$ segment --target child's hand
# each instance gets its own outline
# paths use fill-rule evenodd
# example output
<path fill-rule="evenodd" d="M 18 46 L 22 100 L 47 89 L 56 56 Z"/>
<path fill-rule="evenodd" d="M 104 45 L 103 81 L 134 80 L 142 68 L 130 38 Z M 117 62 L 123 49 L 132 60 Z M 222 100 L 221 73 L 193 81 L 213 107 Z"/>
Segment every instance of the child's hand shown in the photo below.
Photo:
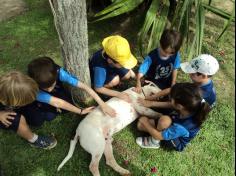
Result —
<path fill-rule="evenodd" d="M 131 103 L 131 100 L 128 94 L 127 93 L 123 93 L 123 92 L 119 94 L 118 98 L 119 98 L 129 103 Z"/>
<path fill-rule="evenodd" d="M 8 120 L 12 120 L 15 118 L 11 116 L 14 115 L 16 115 L 16 113 L 14 112 L 0 111 L 0 119 L 1 123 L 2 123 L 7 127 L 8 127 L 13 123 Z"/>
<path fill-rule="evenodd" d="M 143 117 L 139 119 L 139 122 L 143 125 L 147 124 L 148 122 L 149 124 L 149 119 L 147 117 Z"/>
<path fill-rule="evenodd" d="M 95 107 L 96 106 L 93 106 L 86 108 L 81 111 L 81 114 L 87 114 L 92 111 Z"/>
<path fill-rule="evenodd" d="M 151 107 L 152 105 L 151 101 L 146 100 L 139 97 L 137 101 L 139 104 L 145 107 Z"/>
<path fill-rule="evenodd" d="M 137 86 L 132 89 L 134 92 L 135 92 L 140 94 L 142 91 L 142 90 L 141 86 Z"/>
<path fill-rule="evenodd" d="M 145 100 L 149 100 L 153 101 L 154 100 L 158 100 L 158 96 L 157 98 L 154 94 L 150 96 L 146 96 L 145 99 Z"/>
<path fill-rule="evenodd" d="M 115 117 L 116 116 L 116 112 L 113 108 L 108 105 L 104 103 L 105 104 L 101 106 L 102 111 L 106 114 L 112 117 Z"/>

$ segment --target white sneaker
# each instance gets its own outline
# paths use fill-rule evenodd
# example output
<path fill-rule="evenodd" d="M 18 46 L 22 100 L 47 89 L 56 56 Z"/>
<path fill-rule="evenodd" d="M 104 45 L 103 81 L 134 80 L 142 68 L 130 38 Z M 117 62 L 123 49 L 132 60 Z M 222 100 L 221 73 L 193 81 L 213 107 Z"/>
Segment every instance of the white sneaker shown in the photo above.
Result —
<path fill-rule="evenodd" d="M 147 137 L 140 137 L 136 138 L 136 142 L 140 147 L 145 148 L 149 148 L 156 149 L 160 147 L 160 140 L 157 140 L 155 139 L 151 136 Z"/>

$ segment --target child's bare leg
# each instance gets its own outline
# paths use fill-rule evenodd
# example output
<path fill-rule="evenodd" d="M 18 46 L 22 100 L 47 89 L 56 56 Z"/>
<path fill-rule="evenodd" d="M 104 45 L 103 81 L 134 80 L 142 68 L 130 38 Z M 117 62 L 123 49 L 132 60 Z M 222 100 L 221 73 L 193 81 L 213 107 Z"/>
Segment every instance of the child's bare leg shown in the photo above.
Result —
<path fill-rule="evenodd" d="M 34 134 L 33 134 L 25 120 L 24 116 L 21 116 L 18 129 L 17 132 L 18 135 L 23 138 L 29 141 L 29 140 L 33 138 Z"/>
<path fill-rule="evenodd" d="M 111 81 L 107 84 L 103 87 L 110 88 L 117 86 L 120 82 L 120 79 L 118 75 L 116 76 L 111 80 L 113 81 Z"/>
<path fill-rule="evenodd" d="M 18 135 L 23 138 L 30 142 L 32 146 L 44 149 L 50 149 L 55 147 L 57 143 L 56 139 L 54 137 L 40 136 L 39 136 L 31 131 L 24 117 L 25 116 L 21 116 L 17 132 Z"/>
<path fill-rule="evenodd" d="M 148 132 L 144 126 L 139 122 L 141 121 L 138 121 L 137 126 L 138 130 L 146 132 Z M 155 128 L 156 128 L 155 125 L 155 120 L 153 119 L 149 119 L 149 124 Z M 144 117 L 140 117 L 139 119 L 140 119 Z"/>
<path fill-rule="evenodd" d="M 171 118 L 169 116 L 163 115 L 165 116 L 161 116 L 158 121 L 157 125 L 157 129 L 158 131 L 162 131 L 170 127 L 172 122 Z"/>

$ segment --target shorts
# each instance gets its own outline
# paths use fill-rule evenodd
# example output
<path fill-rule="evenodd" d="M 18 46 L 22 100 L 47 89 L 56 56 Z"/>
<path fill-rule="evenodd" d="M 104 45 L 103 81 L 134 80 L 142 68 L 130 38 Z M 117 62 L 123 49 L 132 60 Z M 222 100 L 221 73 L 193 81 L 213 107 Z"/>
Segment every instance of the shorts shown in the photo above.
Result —
<path fill-rule="evenodd" d="M 20 113 L 16 113 L 16 115 L 12 116 L 15 118 L 12 120 L 8 120 L 12 122 L 12 124 L 8 127 L 7 127 L 3 124 L 0 122 L 0 129 L 11 130 L 15 131 L 16 133 L 17 131 L 19 126 L 21 115 Z"/>
<path fill-rule="evenodd" d="M 67 113 L 68 111 L 62 109 L 58 110 L 58 109 L 46 103 L 36 101 L 26 106 L 21 108 L 21 112 L 25 117 L 26 120 L 29 125 L 33 126 L 38 127 L 43 125 L 44 121 L 51 121 L 56 118 L 57 115 Z M 51 95 L 64 100 L 68 102 L 69 103 L 74 104 L 71 96 L 70 93 L 63 89 L 61 89 L 56 92 L 52 93 Z"/>

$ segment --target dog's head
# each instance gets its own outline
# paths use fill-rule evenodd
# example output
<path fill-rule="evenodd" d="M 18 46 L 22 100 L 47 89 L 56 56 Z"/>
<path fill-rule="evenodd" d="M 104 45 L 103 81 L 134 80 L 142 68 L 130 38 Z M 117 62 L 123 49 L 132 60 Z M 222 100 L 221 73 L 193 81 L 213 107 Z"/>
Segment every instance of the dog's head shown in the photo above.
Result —
<path fill-rule="evenodd" d="M 159 92 L 160 90 L 161 92 L 161 89 L 157 87 L 154 83 L 150 82 L 150 83 L 142 87 L 142 90 L 145 97 L 148 96 L 150 96 Z"/>

